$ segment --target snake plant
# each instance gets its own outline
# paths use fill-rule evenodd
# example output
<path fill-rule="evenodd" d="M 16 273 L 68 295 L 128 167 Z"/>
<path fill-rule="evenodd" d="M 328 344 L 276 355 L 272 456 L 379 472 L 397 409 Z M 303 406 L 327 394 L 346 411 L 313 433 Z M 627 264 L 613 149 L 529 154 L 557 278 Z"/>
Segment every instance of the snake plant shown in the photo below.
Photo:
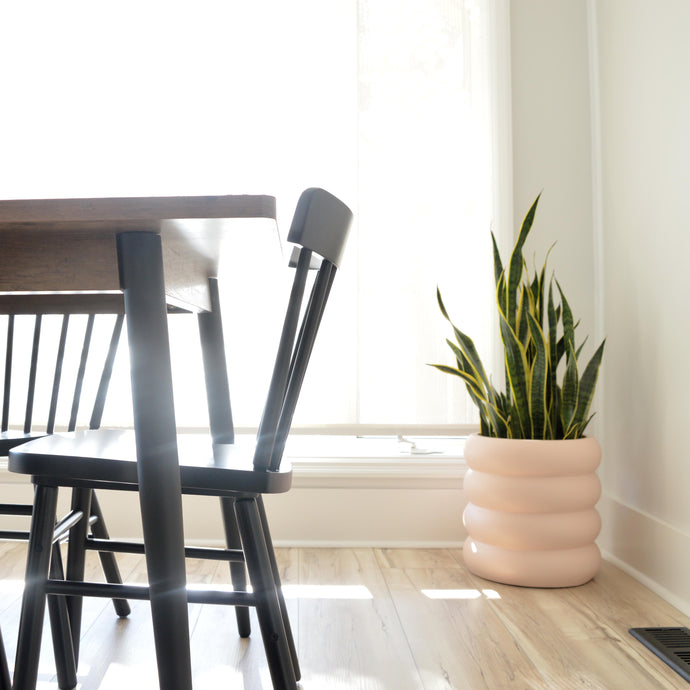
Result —
<path fill-rule="evenodd" d="M 523 256 L 523 248 L 533 223 L 539 200 L 539 195 L 525 217 L 507 267 L 502 264 L 495 237 L 492 232 L 494 268 L 499 323 L 505 362 L 505 391 L 497 390 L 487 375 L 472 339 L 453 325 L 437 288 L 437 299 L 441 312 L 453 328 L 456 341 L 446 340 L 455 357 L 456 367 L 439 364 L 430 365 L 443 372 L 460 377 L 464 382 L 471 398 L 478 408 L 480 417 L 480 434 L 491 437 L 531 439 L 576 439 L 581 437 L 591 418 L 589 413 L 604 349 L 603 341 L 582 371 L 578 361 L 585 342 L 576 347 L 575 332 L 577 324 L 561 287 L 555 278 L 546 279 L 546 258 L 540 271 L 530 274 Z"/>

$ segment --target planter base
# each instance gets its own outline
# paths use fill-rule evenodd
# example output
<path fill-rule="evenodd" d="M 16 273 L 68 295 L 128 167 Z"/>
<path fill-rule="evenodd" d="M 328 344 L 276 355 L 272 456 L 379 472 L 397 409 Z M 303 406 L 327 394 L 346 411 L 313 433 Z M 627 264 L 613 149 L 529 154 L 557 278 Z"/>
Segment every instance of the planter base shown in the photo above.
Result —
<path fill-rule="evenodd" d="M 476 542 L 469 536 L 464 543 L 463 552 L 464 561 L 471 572 L 485 579 L 511 585 L 542 588 L 553 588 L 579 586 L 591 580 L 599 569 L 601 561 L 601 554 L 596 544 L 569 549 L 541 551 L 525 550 L 512 550 Z"/>

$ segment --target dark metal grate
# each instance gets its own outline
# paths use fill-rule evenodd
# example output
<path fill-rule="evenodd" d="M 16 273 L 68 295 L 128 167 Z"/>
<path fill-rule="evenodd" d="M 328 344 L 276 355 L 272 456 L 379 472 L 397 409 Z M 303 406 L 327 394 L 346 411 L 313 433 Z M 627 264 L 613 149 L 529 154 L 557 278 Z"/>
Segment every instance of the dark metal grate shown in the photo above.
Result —
<path fill-rule="evenodd" d="M 657 628 L 633 628 L 629 630 L 631 634 L 690 683 L 690 629 L 683 627 L 659 627 Z"/>

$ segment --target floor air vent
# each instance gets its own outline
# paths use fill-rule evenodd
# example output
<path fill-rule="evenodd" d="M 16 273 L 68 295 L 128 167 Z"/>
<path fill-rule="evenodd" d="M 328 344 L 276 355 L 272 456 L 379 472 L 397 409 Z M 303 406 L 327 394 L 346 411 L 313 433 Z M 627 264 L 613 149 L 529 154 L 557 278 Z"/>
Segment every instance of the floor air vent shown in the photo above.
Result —
<path fill-rule="evenodd" d="M 629 632 L 672 668 L 686 680 L 690 683 L 690 629 L 683 627 L 660 627 L 656 628 L 632 628 Z"/>

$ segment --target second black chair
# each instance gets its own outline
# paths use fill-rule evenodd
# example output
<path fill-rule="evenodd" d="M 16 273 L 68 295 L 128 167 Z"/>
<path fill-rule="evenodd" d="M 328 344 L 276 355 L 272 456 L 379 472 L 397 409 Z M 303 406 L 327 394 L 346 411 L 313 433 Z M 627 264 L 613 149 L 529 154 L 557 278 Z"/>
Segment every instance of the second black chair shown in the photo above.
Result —
<path fill-rule="evenodd" d="M 2 415 L 0 425 L 0 456 L 8 456 L 11 449 L 27 442 L 53 433 L 63 405 L 58 403 L 64 399 L 67 404 L 63 415 L 68 431 L 76 428 L 88 366 L 94 372 L 98 385 L 89 420 L 89 428 L 97 429 L 100 425 L 123 324 L 123 316 L 99 316 L 105 322 L 100 332 L 108 337 L 109 342 L 103 360 L 95 361 L 93 342 L 97 311 L 103 310 L 103 304 L 94 300 L 56 296 L 51 307 L 50 298 L 41 297 L 40 313 L 33 295 L 2 295 L 0 299 L 0 310 L 6 326 L 4 380 L 2 390 Z M 57 522 L 53 535 L 51 568 L 54 577 L 63 577 L 63 569 L 59 543 L 67 537 L 72 522 L 67 519 Z M 97 498 L 93 493 L 87 527 L 97 538 L 108 539 L 109 535 Z M 121 583 L 122 579 L 113 553 L 104 552 L 99 556 L 107 582 Z M 33 512 L 33 502 L 0 503 L 0 515 L 30 517 Z M 55 630 L 65 625 L 66 611 L 74 606 L 74 601 L 60 602 L 53 599 L 51 603 L 51 622 Z M 54 635 L 61 684 L 68 684 L 73 675 L 70 665 L 59 664 L 59 655 L 65 656 L 58 637 Z M 28 541 L 30 531 L 19 529 L 0 529 L 0 539 Z M 46 392 L 49 403 L 46 418 L 36 423 L 36 402 Z M 75 357 L 67 357 L 76 367 L 66 367 L 66 355 L 70 333 L 80 342 Z M 115 599 L 114 604 L 117 616 L 129 616 L 130 608 L 127 600 Z M 80 560 L 80 549 L 68 549 L 67 574 L 75 570 L 75 559 Z M 28 358 L 21 347 L 25 341 L 22 336 L 30 336 L 31 348 Z M 15 427 L 11 410 L 21 412 L 21 423 Z M 65 368 L 71 368 L 74 375 L 68 383 L 64 372 Z"/>

